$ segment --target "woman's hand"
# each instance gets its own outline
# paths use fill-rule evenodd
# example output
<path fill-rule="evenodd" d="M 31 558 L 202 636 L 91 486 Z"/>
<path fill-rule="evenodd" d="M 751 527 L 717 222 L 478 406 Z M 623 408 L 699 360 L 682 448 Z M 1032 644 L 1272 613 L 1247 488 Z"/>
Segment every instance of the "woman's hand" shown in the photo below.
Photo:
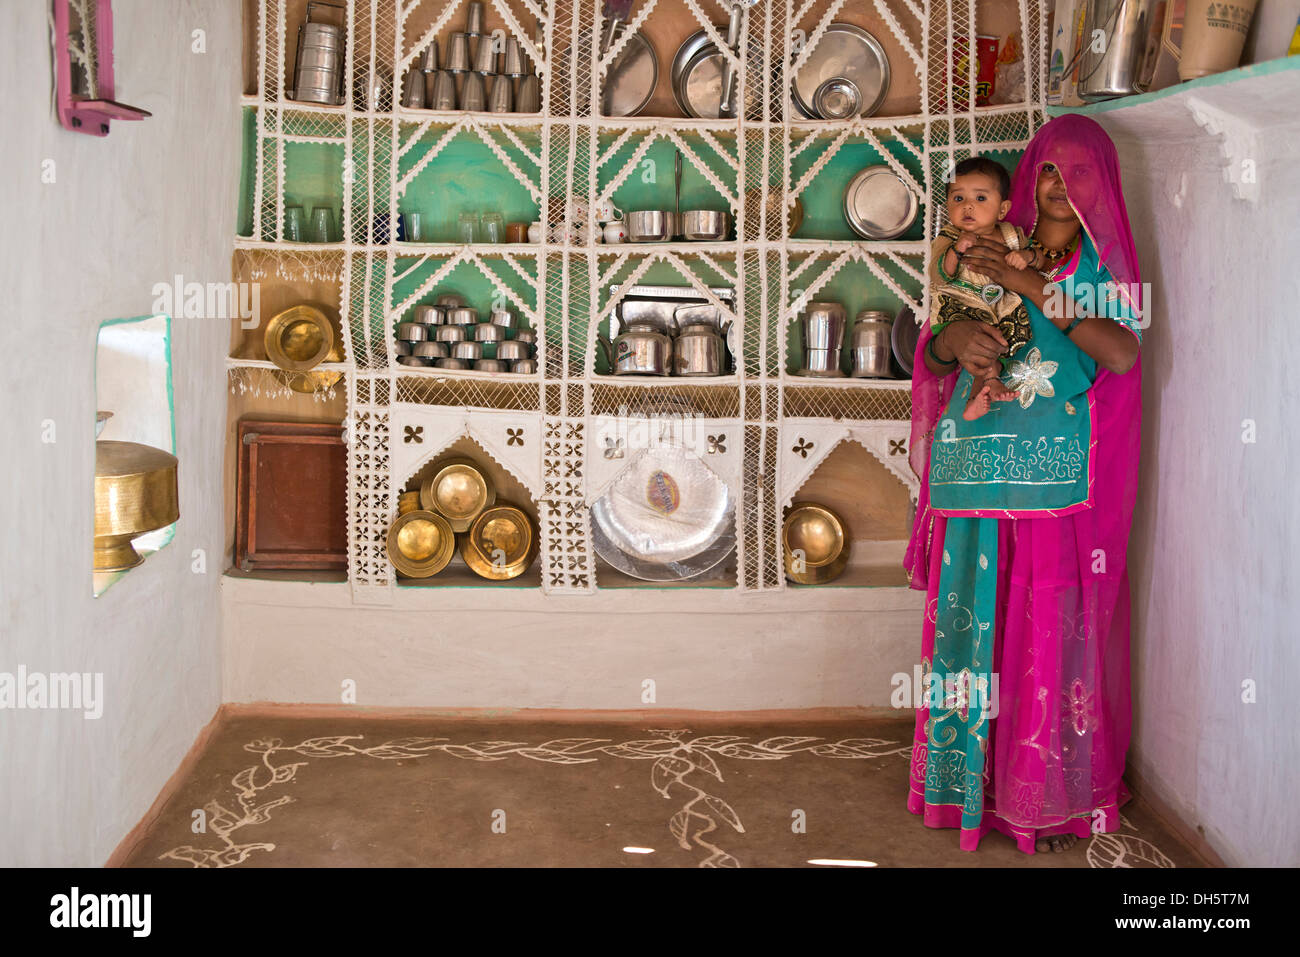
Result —
<path fill-rule="evenodd" d="M 998 358 L 1007 347 L 1006 339 L 993 326 L 974 320 L 965 319 L 952 322 L 939 333 L 940 338 L 936 345 L 941 353 L 954 355 L 961 366 L 977 378 L 983 378 L 1001 371 L 1001 365 Z"/>
<path fill-rule="evenodd" d="M 1017 269 L 1006 263 L 1006 256 L 1011 250 L 1001 242 L 988 236 L 979 236 L 962 257 L 962 263 L 977 272 L 988 276 L 991 280 L 1005 289 L 1030 298 L 1041 297 L 1045 281 L 1038 273 L 1029 268 Z"/>

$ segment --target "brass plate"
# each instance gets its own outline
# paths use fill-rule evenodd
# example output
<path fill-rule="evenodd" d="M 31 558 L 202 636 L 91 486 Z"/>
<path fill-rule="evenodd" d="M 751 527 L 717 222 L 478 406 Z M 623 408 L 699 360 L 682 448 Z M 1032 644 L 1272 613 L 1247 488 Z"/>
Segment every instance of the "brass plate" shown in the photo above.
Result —
<path fill-rule="evenodd" d="M 461 538 L 460 551 L 462 558 L 475 573 L 490 580 L 508 580 L 519 576 L 531 565 L 535 552 L 536 540 L 530 519 L 523 511 L 509 504 L 501 503 L 482 512 L 475 520 L 466 534 Z"/>
<path fill-rule="evenodd" d="M 268 358 L 280 368 L 289 371 L 301 372 L 311 370 L 330 355 L 334 347 L 334 335 L 332 326 L 323 312 L 309 305 L 300 304 L 277 314 L 268 323 L 264 336 L 264 342 Z"/>
<path fill-rule="evenodd" d="M 791 580 L 801 584 L 820 584 L 839 576 L 847 564 L 849 553 L 848 539 L 843 521 L 834 511 L 822 505 L 799 501 L 791 506 L 783 525 L 782 538 L 786 574 Z M 803 571 L 793 571 L 795 550 L 802 550 L 804 557 Z"/>
<path fill-rule="evenodd" d="M 455 458 L 444 461 L 434 475 L 423 482 L 420 491 L 421 503 L 425 509 L 439 513 L 447 519 L 454 531 L 461 532 L 468 530 L 476 517 L 495 502 L 495 488 L 472 460 L 467 458 Z"/>
<path fill-rule="evenodd" d="M 427 578 L 437 574 L 448 564 L 455 550 L 455 536 L 447 520 L 440 515 L 426 510 L 413 510 L 399 516 L 391 525 L 387 537 L 386 544 L 389 560 L 401 575 L 412 578 Z"/>

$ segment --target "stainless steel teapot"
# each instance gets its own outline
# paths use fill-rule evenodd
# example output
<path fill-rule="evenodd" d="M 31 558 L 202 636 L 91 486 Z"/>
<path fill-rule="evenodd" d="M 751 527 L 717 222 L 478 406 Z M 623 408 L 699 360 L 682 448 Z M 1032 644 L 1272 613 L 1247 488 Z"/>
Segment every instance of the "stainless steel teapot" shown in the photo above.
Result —
<path fill-rule="evenodd" d="M 670 336 L 659 330 L 660 326 L 650 322 L 631 322 L 612 344 L 606 337 L 598 334 L 597 339 L 615 375 L 668 375 L 673 352 L 673 342 Z"/>

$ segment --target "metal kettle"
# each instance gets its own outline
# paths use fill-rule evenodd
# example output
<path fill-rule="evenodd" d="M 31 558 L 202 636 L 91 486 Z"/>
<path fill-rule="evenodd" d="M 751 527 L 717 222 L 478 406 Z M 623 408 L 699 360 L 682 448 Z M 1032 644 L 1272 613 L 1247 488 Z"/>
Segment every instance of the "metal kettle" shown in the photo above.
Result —
<path fill-rule="evenodd" d="M 615 339 L 613 344 L 603 335 L 598 334 L 597 339 L 615 375 L 668 375 L 673 351 L 673 340 L 652 322 L 632 322 Z"/>
<path fill-rule="evenodd" d="M 875 310 L 863 310 L 856 318 L 851 335 L 851 352 L 852 364 L 851 377 L 888 377 L 890 373 L 890 361 L 892 354 L 892 317 L 886 312 Z"/>

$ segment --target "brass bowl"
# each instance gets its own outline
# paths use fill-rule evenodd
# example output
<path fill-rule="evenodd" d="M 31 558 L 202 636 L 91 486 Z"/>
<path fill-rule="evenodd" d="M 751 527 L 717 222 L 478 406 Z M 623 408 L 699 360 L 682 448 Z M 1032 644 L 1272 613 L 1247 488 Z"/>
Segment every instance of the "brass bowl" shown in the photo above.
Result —
<path fill-rule="evenodd" d="M 428 578 L 440 572 L 450 561 L 455 549 L 455 536 L 446 519 L 431 511 L 416 509 L 402 514 L 392 523 L 387 534 L 386 545 L 389 560 L 400 574 L 410 578 Z"/>
<path fill-rule="evenodd" d="M 151 446 L 128 442 L 104 440 L 96 443 L 94 550 L 93 571 L 104 572 L 124 570 L 140 564 L 144 559 L 133 549 L 132 540 L 147 532 L 167 526 L 179 518 L 177 475 L 178 459 L 171 454 Z"/>
<path fill-rule="evenodd" d="M 842 519 L 829 508 L 814 503 L 800 502 L 791 506 L 783 525 L 782 538 L 786 576 L 798 584 L 823 584 L 839 576 L 847 565 L 850 552 L 847 533 Z M 801 550 L 803 554 L 802 568 L 796 571 L 795 550 Z"/>
<path fill-rule="evenodd" d="M 471 459 L 458 457 L 445 460 L 432 477 L 428 478 L 422 483 L 420 491 L 421 503 L 426 510 L 437 512 L 446 518 L 455 532 L 467 531 L 477 516 L 495 502 L 495 488 Z"/>
<path fill-rule="evenodd" d="M 420 495 L 419 490 L 405 491 L 399 495 L 398 502 L 398 512 L 399 516 L 411 511 L 421 508 Z"/>
<path fill-rule="evenodd" d="M 524 573 L 531 564 L 535 554 L 536 540 L 530 519 L 522 510 L 505 502 L 485 510 L 476 518 L 466 534 L 461 537 L 460 554 L 467 565 L 477 574 L 487 579 L 501 581 L 515 578 Z"/>
<path fill-rule="evenodd" d="M 334 347 L 334 335 L 332 326 L 323 312 L 309 305 L 301 304 L 277 314 L 268 324 L 263 338 L 268 358 L 280 368 L 289 371 L 301 372 L 311 370 L 330 355 Z"/>

